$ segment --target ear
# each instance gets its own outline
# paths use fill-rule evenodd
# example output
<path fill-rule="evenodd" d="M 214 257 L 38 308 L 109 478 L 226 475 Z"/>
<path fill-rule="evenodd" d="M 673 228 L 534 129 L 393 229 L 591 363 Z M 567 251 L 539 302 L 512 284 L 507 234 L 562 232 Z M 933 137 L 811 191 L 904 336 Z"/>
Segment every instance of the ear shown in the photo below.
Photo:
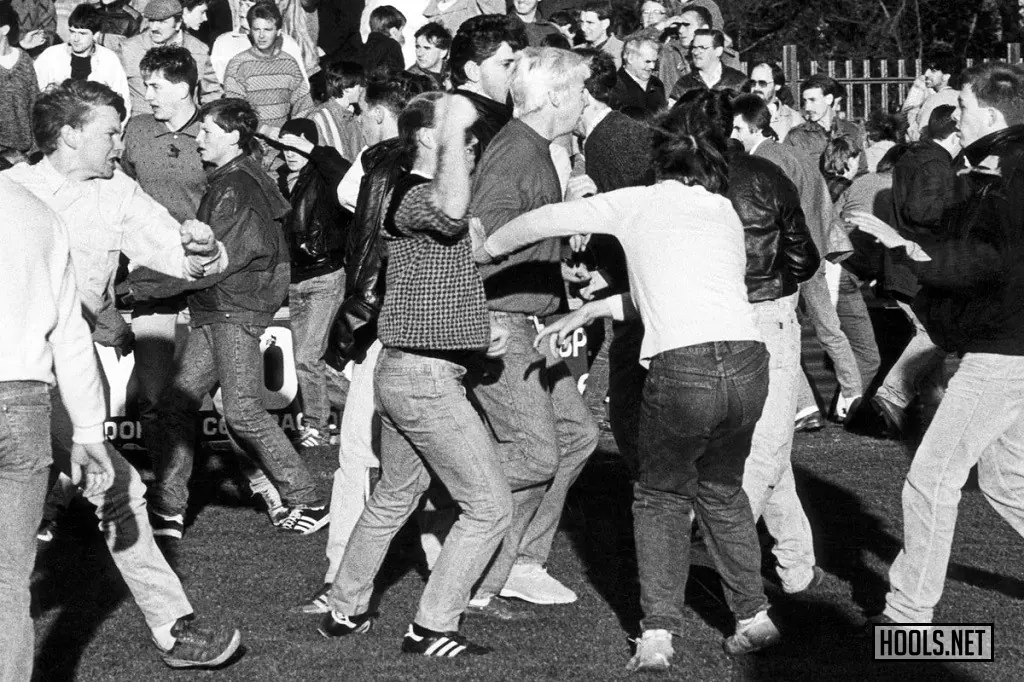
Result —
<path fill-rule="evenodd" d="M 235 145 L 233 146 L 240 147 L 239 143 L 240 137 L 239 131 L 230 131 L 229 136 L 230 144 Z"/>
<path fill-rule="evenodd" d="M 4 26 L 0 26 L 0 35 L 4 36 L 5 37 L 9 34 L 10 30 L 10 26 L 8 25 L 2 25 Z"/>
<path fill-rule="evenodd" d="M 474 83 L 479 83 L 481 76 L 480 65 L 474 61 L 470 60 L 467 60 L 464 66 L 464 72 L 468 80 Z"/>
<path fill-rule="evenodd" d="M 610 26 L 610 19 L 605 19 L 600 22 L 603 29 L 605 33 L 608 33 Z"/>
<path fill-rule="evenodd" d="M 81 130 L 68 125 L 61 126 L 60 132 L 59 141 L 71 149 L 78 149 L 81 143 Z"/>
<path fill-rule="evenodd" d="M 433 149 L 436 145 L 436 138 L 434 129 L 428 128 L 421 128 L 416 132 L 417 142 L 428 149 Z"/>

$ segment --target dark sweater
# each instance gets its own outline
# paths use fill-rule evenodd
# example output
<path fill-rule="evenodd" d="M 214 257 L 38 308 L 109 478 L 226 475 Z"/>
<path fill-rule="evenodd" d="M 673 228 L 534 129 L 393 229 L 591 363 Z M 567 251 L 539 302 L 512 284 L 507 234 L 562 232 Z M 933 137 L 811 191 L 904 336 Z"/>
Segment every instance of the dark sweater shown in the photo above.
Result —
<path fill-rule="evenodd" d="M 635 118 L 643 118 L 654 115 L 667 107 L 665 88 L 659 78 L 652 76 L 648 82 L 646 88 L 642 88 L 639 83 L 621 67 L 617 74 L 617 82 L 611 93 L 608 104 L 612 109 L 625 112 Z"/>
<path fill-rule="evenodd" d="M 404 59 L 401 47 L 397 41 L 385 35 L 378 33 L 370 33 L 358 56 L 357 61 L 362 64 L 367 74 L 377 71 L 386 71 L 390 73 L 396 73 L 404 70 Z"/>
<path fill-rule="evenodd" d="M 22 50 L 11 70 L 0 66 L 0 149 L 12 149 L 25 153 L 29 152 L 33 147 L 32 124 L 32 109 L 39 93 L 36 75 L 31 58 Z"/>

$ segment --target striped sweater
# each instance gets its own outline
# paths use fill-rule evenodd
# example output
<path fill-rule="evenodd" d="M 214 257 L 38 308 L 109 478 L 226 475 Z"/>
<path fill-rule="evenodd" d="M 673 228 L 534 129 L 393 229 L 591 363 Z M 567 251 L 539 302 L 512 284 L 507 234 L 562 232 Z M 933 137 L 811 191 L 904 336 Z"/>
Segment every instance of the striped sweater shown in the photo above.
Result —
<path fill-rule="evenodd" d="M 255 109 L 260 119 L 261 126 L 278 128 L 291 118 L 306 117 L 313 109 L 308 82 L 303 77 L 298 64 L 292 56 L 282 51 L 279 40 L 270 54 L 265 54 L 253 47 L 235 56 L 229 61 L 225 72 L 224 87 L 226 96 L 246 99 Z"/>

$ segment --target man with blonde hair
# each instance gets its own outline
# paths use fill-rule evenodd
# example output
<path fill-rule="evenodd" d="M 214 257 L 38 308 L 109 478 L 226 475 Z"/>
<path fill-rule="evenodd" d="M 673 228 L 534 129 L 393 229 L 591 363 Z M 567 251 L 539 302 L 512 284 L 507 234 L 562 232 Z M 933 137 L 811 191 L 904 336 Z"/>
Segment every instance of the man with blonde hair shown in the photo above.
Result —
<path fill-rule="evenodd" d="M 666 108 L 667 102 L 664 84 L 655 74 L 662 45 L 655 40 L 639 36 L 634 36 L 627 39 L 624 46 L 622 56 L 622 65 L 617 74 L 617 83 L 611 94 L 609 105 L 614 110 L 623 111 L 636 118 L 643 118 L 657 113 Z"/>
<path fill-rule="evenodd" d="M 513 522 L 497 555 L 466 612 L 508 620 L 524 616 L 500 597 L 515 597 L 538 604 L 573 603 L 576 593 L 546 573 L 545 566 L 568 491 L 596 446 L 598 430 L 566 365 L 544 357 L 531 345 L 539 327 L 564 304 L 560 239 L 550 239 L 526 248 L 501 262 L 481 267 L 492 327 L 506 327 L 509 332 L 508 350 L 501 362 L 480 363 L 469 382 L 497 442 L 496 451 L 514 496 Z M 527 48 L 516 55 L 510 85 L 516 116 L 489 143 L 476 172 L 470 213 L 480 219 L 483 232 L 490 234 L 510 220 L 537 207 L 596 193 L 594 184 L 587 175 L 571 178 L 564 197 L 549 150 L 550 141 L 575 129 L 585 105 L 584 83 L 589 75 L 588 60 L 572 52 L 553 48 Z"/>

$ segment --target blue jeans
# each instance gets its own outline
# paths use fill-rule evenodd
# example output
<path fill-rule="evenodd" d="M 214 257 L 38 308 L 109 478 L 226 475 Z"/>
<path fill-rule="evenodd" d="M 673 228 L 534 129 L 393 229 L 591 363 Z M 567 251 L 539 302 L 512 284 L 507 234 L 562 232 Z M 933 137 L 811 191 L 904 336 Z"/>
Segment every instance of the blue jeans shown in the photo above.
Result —
<path fill-rule="evenodd" d="M 608 353 L 609 377 L 608 391 L 609 407 L 609 422 L 620 454 L 631 472 L 635 473 L 637 466 L 637 445 L 639 434 L 639 418 L 643 387 L 648 372 L 640 363 L 640 350 L 645 328 L 640 320 L 613 323 L 613 334 Z"/>
<path fill-rule="evenodd" d="M 1024 357 L 968 353 L 963 358 L 916 453 L 903 489 L 904 547 L 889 571 L 890 588 L 884 613 L 899 623 L 930 623 L 944 586 L 962 489 L 973 466 L 977 463 L 979 485 L 987 500 L 1018 534 L 1024 535 Z"/>
<path fill-rule="evenodd" d="M 324 359 L 331 325 L 344 297 L 345 269 L 341 268 L 336 271 L 291 284 L 289 290 L 289 311 L 295 361 L 296 374 L 302 399 L 304 425 L 315 428 L 325 435 L 331 404 L 339 407 L 344 404 L 347 390 L 344 378 L 325 363 Z"/>
<path fill-rule="evenodd" d="M 838 314 L 831 300 L 823 267 L 808 280 L 800 284 L 800 295 L 804 310 L 811 322 L 818 340 L 833 362 L 837 379 L 843 397 L 849 399 L 862 395 L 864 386 L 855 356 L 849 340 L 842 330 Z M 800 403 L 799 407 L 806 406 Z"/>
<path fill-rule="evenodd" d="M 512 490 L 515 507 L 512 524 L 499 552 L 478 589 L 479 597 L 499 594 L 515 564 L 543 564 L 547 561 L 569 489 L 578 477 L 597 444 L 598 428 L 577 387 L 577 383 L 565 363 L 549 361 L 532 346 L 537 330 L 532 318 L 525 315 L 491 311 L 492 322 L 506 326 L 510 333 L 506 354 L 496 361 L 488 361 L 474 372 L 471 388 L 496 441 L 501 467 Z"/>
<path fill-rule="evenodd" d="M 691 512 L 695 514 L 705 536 L 708 549 L 720 575 L 728 604 L 736 619 L 750 618 L 768 606 L 760 574 L 761 554 L 750 505 L 742 486 L 745 461 L 750 451 L 752 436 L 768 393 L 769 354 L 759 341 L 704 343 L 663 352 L 653 358 L 644 388 L 640 427 L 638 478 L 634 486 L 634 524 L 644 630 L 665 629 L 680 635 L 683 619 L 682 610 L 690 562 Z"/>
<path fill-rule="evenodd" d="M 30 614 L 30 577 L 33 569 L 36 551 L 35 533 L 41 519 L 51 460 L 50 431 L 50 400 L 48 386 L 43 382 L 0 382 L 0 498 L 3 502 L 5 520 L 0 526 L 0 647 L 0 682 L 23 682 L 31 679 L 34 652 L 32 620 Z"/>
<path fill-rule="evenodd" d="M 895 363 L 889 370 L 882 384 L 875 394 L 904 409 L 919 395 L 923 404 L 935 405 L 941 402 L 944 390 L 946 352 L 934 344 L 920 320 L 908 304 L 901 302 L 897 302 L 914 326 L 915 333 Z"/>
<path fill-rule="evenodd" d="M 153 493 L 152 509 L 161 516 L 185 515 L 188 499 L 188 483 L 191 476 L 194 456 L 194 416 L 206 394 L 219 384 L 222 392 L 225 420 L 234 440 L 257 458 L 278 488 L 285 504 L 291 507 L 315 507 L 324 503 L 309 471 L 278 424 L 263 407 L 260 391 L 262 379 L 259 340 L 264 329 L 253 325 L 217 323 L 193 328 L 175 370 L 174 376 L 162 400 L 161 419 L 154 435 L 156 484 Z"/>
<path fill-rule="evenodd" d="M 415 510 L 430 484 L 431 472 L 438 476 L 462 511 L 451 528 L 422 595 L 415 621 L 420 626 L 439 631 L 458 631 L 459 620 L 469 600 L 471 590 L 504 537 L 512 517 L 512 496 L 493 451 L 495 447 L 481 420 L 467 398 L 463 383 L 466 367 L 452 359 L 387 348 L 382 351 L 375 370 L 376 403 L 381 419 L 381 476 L 350 538 L 329 596 L 331 608 L 348 615 L 364 613 L 369 607 L 374 581 L 392 539 Z"/>
<path fill-rule="evenodd" d="M 845 335 L 853 352 L 861 378 L 862 390 L 867 391 L 872 384 L 879 369 L 881 361 L 873 326 L 861 289 L 861 282 L 851 273 L 844 269 L 841 274 L 836 309 L 840 322 L 840 328 Z"/>

